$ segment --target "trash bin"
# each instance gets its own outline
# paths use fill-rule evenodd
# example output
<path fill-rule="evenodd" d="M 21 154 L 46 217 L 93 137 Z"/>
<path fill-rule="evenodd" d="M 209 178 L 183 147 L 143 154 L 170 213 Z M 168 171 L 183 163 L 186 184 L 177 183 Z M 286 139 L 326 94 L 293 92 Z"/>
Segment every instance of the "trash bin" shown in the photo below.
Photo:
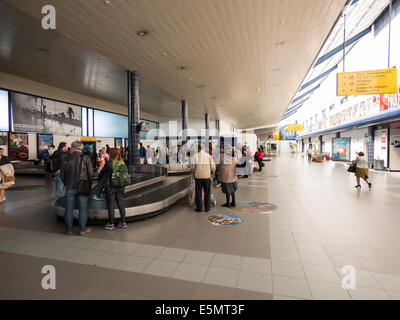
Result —
<path fill-rule="evenodd" d="M 384 160 L 374 160 L 374 168 L 375 170 L 384 171 Z"/>

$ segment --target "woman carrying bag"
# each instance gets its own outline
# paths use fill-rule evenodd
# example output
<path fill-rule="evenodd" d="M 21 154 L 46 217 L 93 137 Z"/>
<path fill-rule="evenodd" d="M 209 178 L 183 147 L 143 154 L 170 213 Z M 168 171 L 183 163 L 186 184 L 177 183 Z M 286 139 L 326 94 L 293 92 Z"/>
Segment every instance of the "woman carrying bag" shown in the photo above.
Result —
<path fill-rule="evenodd" d="M 354 172 L 356 177 L 357 185 L 354 187 L 360 190 L 361 186 L 360 182 L 362 178 L 368 185 L 370 190 L 372 188 L 372 184 L 369 180 L 369 171 L 368 160 L 366 156 L 365 156 L 363 152 L 359 152 L 358 154 L 358 158 L 352 162 L 348 170 L 348 172 Z"/>

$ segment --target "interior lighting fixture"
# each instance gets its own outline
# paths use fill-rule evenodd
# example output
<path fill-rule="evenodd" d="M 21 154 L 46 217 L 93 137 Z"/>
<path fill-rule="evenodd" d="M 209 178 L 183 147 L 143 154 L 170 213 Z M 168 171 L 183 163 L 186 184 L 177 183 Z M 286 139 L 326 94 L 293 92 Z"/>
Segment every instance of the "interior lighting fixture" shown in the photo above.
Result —
<path fill-rule="evenodd" d="M 147 31 L 143 30 L 140 31 L 136 34 L 141 38 L 145 37 L 147 35 Z"/>

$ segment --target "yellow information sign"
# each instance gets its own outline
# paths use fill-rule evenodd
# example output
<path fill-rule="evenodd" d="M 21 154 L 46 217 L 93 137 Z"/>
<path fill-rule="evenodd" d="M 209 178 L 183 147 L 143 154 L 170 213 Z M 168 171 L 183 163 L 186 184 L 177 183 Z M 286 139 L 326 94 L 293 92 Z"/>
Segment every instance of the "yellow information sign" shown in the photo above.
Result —
<path fill-rule="evenodd" d="M 296 131 L 304 131 L 304 125 L 302 124 L 289 124 L 288 126 L 288 130 L 289 132 Z"/>
<path fill-rule="evenodd" d="M 384 94 L 397 93 L 397 68 L 391 68 L 393 69 L 388 69 L 364 71 L 355 72 L 337 73 L 337 96 L 363 95 L 376 94 Z"/>
<path fill-rule="evenodd" d="M 277 141 L 275 140 L 280 140 L 280 136 L 278 135 L 274 135 L 274 140 Z"/>
<path fill-rule="evenodd" d="M 95 142 L 97 141 L 96 137 L 83 137 L 85 136 L 81 137 L 81 141 L 84 142 Z"/>

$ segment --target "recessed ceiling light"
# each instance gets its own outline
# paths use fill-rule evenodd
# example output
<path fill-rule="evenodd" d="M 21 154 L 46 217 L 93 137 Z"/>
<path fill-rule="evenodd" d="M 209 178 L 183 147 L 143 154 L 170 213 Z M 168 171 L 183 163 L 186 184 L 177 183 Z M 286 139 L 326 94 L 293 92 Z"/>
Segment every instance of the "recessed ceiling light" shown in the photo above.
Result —
<path fill-rule="evenodd" d="M 258 91 L 260 91 L 262 89 L 258 87 L 257 90 Z"/>
<path fill-rule="evenodd" d="M 104 3 L 108 5 L 111 3 L 109 0 L 104 0 Z"/>
<path fill-rule="evenodd" d="M 142 30 L 138 32 L 137 35 L 142 38 L 146 36 L 147 35 L 147 31 L 143 30 Z"/>
<path fill-rule="evenodd" d="M 162 53 L 163 56 L 167 56 L 167 53 L 165 52 Z"/>
<path fill-rule="evenodd" d="M 50 53 L 50 50 L 46 48 L 40 47 L 42 48 L 38 48 L 39 51 L 46 53 Z"/>

